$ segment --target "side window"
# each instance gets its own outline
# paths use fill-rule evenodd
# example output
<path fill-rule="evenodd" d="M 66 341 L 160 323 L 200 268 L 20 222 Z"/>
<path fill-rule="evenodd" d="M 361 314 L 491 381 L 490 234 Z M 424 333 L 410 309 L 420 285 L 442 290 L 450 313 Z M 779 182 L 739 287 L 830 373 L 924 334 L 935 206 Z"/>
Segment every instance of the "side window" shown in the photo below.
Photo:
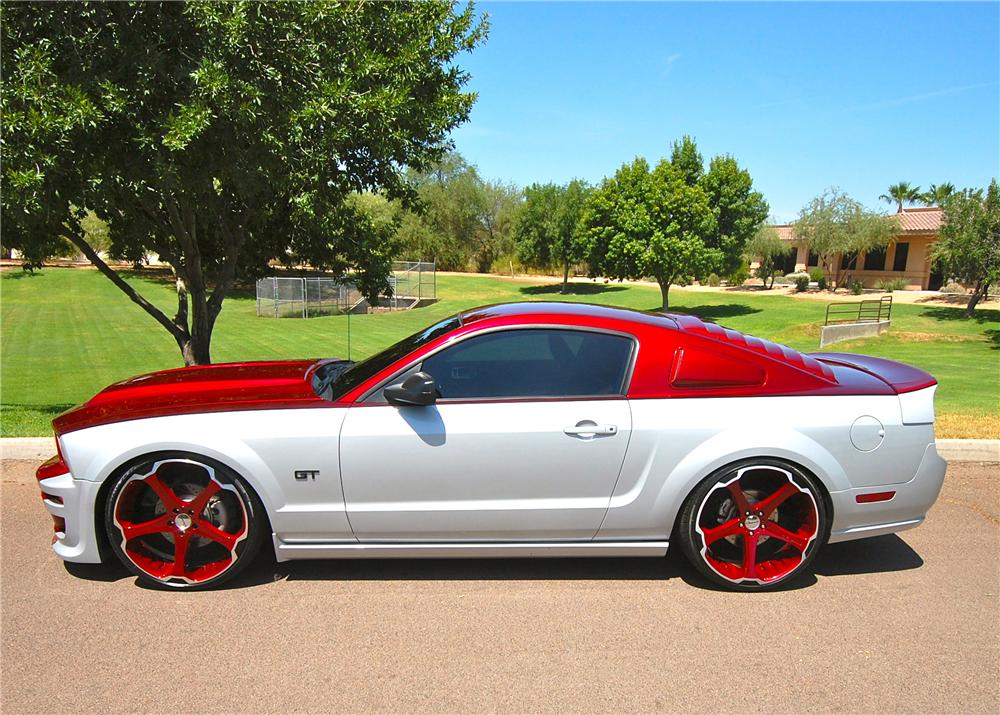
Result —
<path fill-rule="evenodd" d="M 634 340 L 622 336 L 586 331 L 551 329 L 516 329 L 475 336 L 427 358 L 420 368 L 436 379 L 442 399 L 511 398 L 525 397 L 579 397 L 623 394 Z"/>

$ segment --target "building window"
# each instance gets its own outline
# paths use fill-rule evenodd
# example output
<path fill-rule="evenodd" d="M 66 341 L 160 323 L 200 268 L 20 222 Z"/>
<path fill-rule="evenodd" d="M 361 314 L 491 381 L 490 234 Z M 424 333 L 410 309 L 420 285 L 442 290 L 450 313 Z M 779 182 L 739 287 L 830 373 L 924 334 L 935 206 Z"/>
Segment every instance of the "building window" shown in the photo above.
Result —
<path fill-rule="evenodd" d="M 809 250 L 807 260 L 807 267 L 813 267 L 819 265 L 819 255 Z"/>
<path fill-rule="evenodd" d="M 906 270 L 909 244 L 904 242 L 902 243 L 897 243 L 894 258 L 892 271 L 896 272 L 902 272 Z"/>
<path fill-rule="evenodd" d="M 795 271 L 797 258 L 797 249 L 793 249 L 793 250 L 784 255 L 780 260 L 779 269 L 783 271 L 784 274 L 788 274 Z"/>
<path fill-rule="evenodd" d="M 886 248 L 872 249 L 866 253 L 864 261 L 864 270 L 869 271 L 884 271 L 886 260 Z"/>
<path fill-rule="evenodd" d="M 841 260 L 841 270 L 855 270 L 857 263 L 857 254 L 854 253 L 843 254 Z"/>

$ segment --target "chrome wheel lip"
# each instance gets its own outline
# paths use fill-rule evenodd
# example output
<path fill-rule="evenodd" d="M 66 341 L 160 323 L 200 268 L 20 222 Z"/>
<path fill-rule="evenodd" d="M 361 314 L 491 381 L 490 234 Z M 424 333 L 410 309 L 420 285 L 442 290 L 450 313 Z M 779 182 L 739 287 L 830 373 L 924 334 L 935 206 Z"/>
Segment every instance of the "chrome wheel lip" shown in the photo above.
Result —
<path fill-rule="evenodd" d="M 246 505 L 234 485 L 224 483 L 217 478 L 215 468 L 198 460 L 183 458 L 166 458 L 155 461 L 147 472 L 140 474 L 133 474 L 122 486 L 118 493 L 119 499 L 126 486 L 134 481 L 142 481 L 156 473 L 161 465 L 176 463 L 192 465 L 202 469 L 208 474 L 209 479 L 217 484 L 221 489 L 233 493 L 241 509 L 244 527 L 243 532 L 234 542 L 230 552 L 230 564 L 212 579 L 217 578 L 230 570 L 236 563 L 239 557 L 236 552 L 239 545 L 248 537 L 250 525 Z M 150 574 L 132 559 L 128 552 L 124 529 L 118 518 L 117 501 L 112 510 L 113 522 L 121 535 L 120 548 L 123 555 L 145 576 L 167 586 L 178 588 L 206 583 L 207 581 L 200 581 L 183 576 L 173 575 L 163 578 Z"/>
<path fill-rule="evenodd" d="M 792 473 L 788 470 L 775 465 L 767 464 L 758 464 L 745 466 L 738 469 L 733 477 L 725 481 L 716 482 L 701 501 L 694 521 L 695 531 L 699 536 L 702 543 L 699 554 L 703 562 L 716 576 L 736 585 L 751 584 L 762 585 L 769 585 L 778 583 L 788 578 L 801 564 L 805 557 L 806 552 L 810 549 L 820 532 L 820 526 L 818 522 L 819 509 L 815 498 L 810 490 L 804 489 L 794 481 Z M 705 539 L 705 534 L 700 525 L 704 508 L 711 495 L 719 489 L 726 489 L 735 482 L 739 481 L 747 471 L 770 470 L 779 473 L 801 493 L 807 495 L 811 501 L 814 512 L 817 516 L 817 528 L 807 541 L 799 563 L 791 572 L 772 580 L 765 580 L 757 578 L 745 578 L 733 579 L 719 572 L 711 563 L 706 555 L 708 548 Z"/>

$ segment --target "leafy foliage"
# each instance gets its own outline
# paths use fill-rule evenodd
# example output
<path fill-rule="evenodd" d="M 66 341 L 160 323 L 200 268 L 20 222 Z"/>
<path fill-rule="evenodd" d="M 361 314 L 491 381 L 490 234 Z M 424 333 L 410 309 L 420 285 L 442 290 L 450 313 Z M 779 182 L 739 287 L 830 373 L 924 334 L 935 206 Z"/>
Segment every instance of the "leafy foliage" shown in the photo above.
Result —
<path fill-rule="evenodd" d="M 974 288 L 965 312 L 966 317 L 972 317 L 977 303 L 987 295 L 990 285 L 1000 282 L 1000 187 L 994 178 L 985 194 L 980 190 L 966 190 L 952 194 L 944 204 L 945 222 L 940 231 L 940 238 L 932 250 L 932 258 L 943 270 L 946 275 Z"/>
<path fill-rule="evenodd" d="M 582 219 L 591 273 L 620 279 L 653 276 L 660 285 L 664 308 L 668 306 L 668 294 L 671 284 L 684 284 L 715 271 L 733 276 L 741 266 L 744 246 L 768 215 L 768 207 L 761 194 L 753 190 L 751 177 L 732 157 L 722 156 L 712 159 L 708 173 L 704 172 L 701 155 L 690 136 L 673 145 L 671 160 L 663 160 L 652 170 L 643 158 L 623 166 L 594 192 Z"/>
<path fill-rule="evenodd" d="M 922 196 L 919 186 L 913 186 L 908 182 L 903 181 L 892 185 L 888 188 L 887 193 L 880 195 L 880 199 L 889 204 L 897 204 L 897 213 L 902 212 L 904 204 L 911 204 L 921 200 Z"/>
<path fill-rule="evenodd" d="M 893 217 L 888 217 L 868 210 L 861 204 L 834 187 L 813 199 L 800 211 L 799 218 L 794 224 L 793 233 L 796 239 L 808 245 L 809 249 L 819 256 L 820 266 L 827 276 L 831 278 L 835 289 L 841 285 L 844 274 L 839 258 L 843 255 L 858 255 L 868 251 L 886 247 L 898 232 L 898 221 Z"/>
<path fill-rule="evenodd" d="M 441 157 L 448 132 L 466 119 L 476 95 L 461 90 L 468 79 L 455 60 L 483 40 L 486 28 L 469 5 L 462 9 L 444 0 L 419 3 L 62 3 L 5 5 L 2 42 L 4 231 L 11 246 L 42 254 L 58 235 L 71 240 L 110 279 L 173 335 L 187 363 L 209 363 L 211 330 L 236 277 L 263 271 L 269 260 L 302 261 L 339 273 L 353 271 L 362 290 L 371 295 L 385 285 L 392 251 L 389 231 L 346 199 L 366 189 L 408 202 L 415 197 L 400 168 L 426 169 Z M 80 226 L 87 208 L 108 223 L 111 256 L 135 261 L 151 251 L 170 264 L 175 274 L 179 306 L 171 319 L 134 290 L 100 259 Z"/>
<path fill-rule="evenodd" d="M 793 249 L 791 242 L 782 240 L 775 229 L 769 226 L 761 226 L 745 246 L 744 253 L 747 260 L 758 262 L 758 266 L 754 269 L 754 277 L 761 279 L 765 289 L 773 288 L 775 273 L 778 269 L 780 259 L 789 254 Z"/>
<path fill-rule="evenodd" d="M 932 184 L 927 191 L 922 194 L 919 200 L 927 206 L 943 206 L 949 197 L 956 191 L 956 187 L 950 181 L 942 184 Z"/>
<path fill-rule="evenodd" d="M 584 258 L 585 246 L 579 225 L 591 190 L 585 183 L 579 180 L 573 180 L 563 187 L 551 183 L 542 185 L 534 184 L 524 190 L 525 201 L 515 228 L 515 240 L 517 244 L 519 257 L 525 262 L 544 267 L 560 267 L 563 272 L 563 283 L 561 292 L 566 293 L 570 266 Z"/>

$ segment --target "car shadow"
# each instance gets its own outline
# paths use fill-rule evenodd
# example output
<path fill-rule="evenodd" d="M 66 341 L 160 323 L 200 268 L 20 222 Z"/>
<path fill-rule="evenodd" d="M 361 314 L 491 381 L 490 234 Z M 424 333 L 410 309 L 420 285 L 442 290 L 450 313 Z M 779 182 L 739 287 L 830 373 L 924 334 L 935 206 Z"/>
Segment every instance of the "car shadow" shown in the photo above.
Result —
<path fill-rule="evenodd" d="M 689 564 L 678 549 L 672 549 L 665 558 L 625 558 L 397 559 L 342 559 L 293 561 L 277 563 L 272 554 L 264 552 L 242 573 L 217 589 L 226 590 L 256 587 L 279 581 L 571 581 L 646 581 L 680 579 L 693 587 L 724 592 L 728 591 L 705 578 Z M 811 572 L 774 590 L 789 591 L 810 587 L 817 582 L 817 576 L 836 576 L 894 572 L 915 569 L 923 565 L 923 559 L 896 534 L 861 540 L 827 545 L 816 559 Z M 112 582 L 133 576 L 122 565 L 80 564 L 64 563 L 66 570 L 76 578 L 100 582 Z M 173 590 L 168 587 L 149 586 L 135 579 L 136 586 L 157 590 Z"/>

